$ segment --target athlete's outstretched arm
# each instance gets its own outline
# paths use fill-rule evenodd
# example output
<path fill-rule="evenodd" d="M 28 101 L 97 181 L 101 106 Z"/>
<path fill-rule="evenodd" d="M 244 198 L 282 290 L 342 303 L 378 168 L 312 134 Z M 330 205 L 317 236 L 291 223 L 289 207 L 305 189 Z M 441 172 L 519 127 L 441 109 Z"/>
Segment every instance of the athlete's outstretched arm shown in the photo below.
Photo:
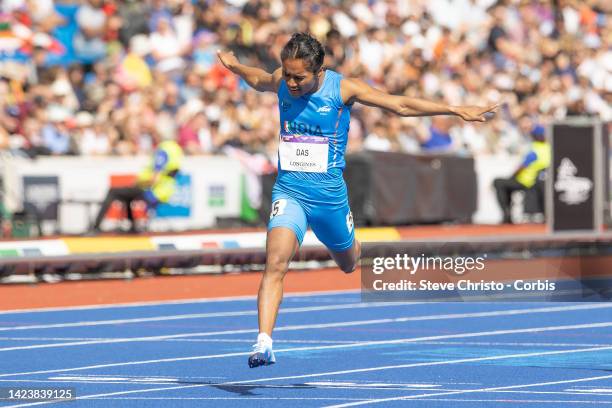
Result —
<path fill-rule="evenodd" d="M 405 96 L 391 95 L 372 87 L 360 79 L 342 79 L 341 91 L 344 102 L 348 104 L 358 102 L 370 106 L 382 108 L 402 116 L 423 116 L 446 115 L 456 115 L 467 121 L 478 121 L 485 122 L 488 118 L 486 114 L 494 112 L 498 108 L 499 104 L 494 104 L 487 107 L 473 106 L 453 106 Z"/>
<path fill-rule="evenodd" d="M 217 51 L 218 58 L 224 66 L 237 75 L 243 78 L 250 86 L 259 91 L 265 91 L 276 92 L 282 76 L 281 68 L 277 69 L 274 73 L 269 73 L 259 68 L 247 66 L 240 63 L 235 55 L 230 51 Z"/>

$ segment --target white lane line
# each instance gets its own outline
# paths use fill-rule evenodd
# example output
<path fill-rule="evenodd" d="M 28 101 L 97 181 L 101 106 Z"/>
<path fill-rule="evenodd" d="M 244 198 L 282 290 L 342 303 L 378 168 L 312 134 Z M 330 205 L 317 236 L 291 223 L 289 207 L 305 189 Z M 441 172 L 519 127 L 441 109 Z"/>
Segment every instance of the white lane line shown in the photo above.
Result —
<path fill-rule="evenodd" d="M 275 350 L 275 354 L 286 352 L 342 349 L 361 347 L 411 343 L 420 341 L 448 339 L 453 338 L 465 338 L 498 335 L 524 333 L 535 333 L 553 331 L 571 330 L 610 327 L 612 326 L 612 322 L 588 324 L 540 327 L 521 329 L 487 331 L 423 337 L 376 341 L 361 342 L 348 344 L 300 347 Z M 174 362 L 246 356 L 251 352 L 236 352 L 223 354 L 170 358 L 150 360 L 103 364 L 60 369 L 42 370 L 29 372 L 0 374 L 0 378 L 36 374 L 60 373 L 92 369 L 125 366 Z M 590 348 L 580 350 L 605 350 L 612 349 L 612 346 Z M 549 353 L 562 353 L 566 350 Z"/>
<path fill-rule="evenodd" d="M 216 318 L 225 317 L 250 316 L 257 315 L 257 309 L 250 309 L 248 310 L 187 314 L 155 316 L 150 317 L 123 319 L 85 321 L 39 325 L 26 325 L 7 327 L 0 327 L 0 332 L 25 330 L 57 328 L 90 327 L 90 326 L 113 325 L 139 323 L 149 322 L 194 319 Z M 280 313 L 298 313 L 318 311 L 324 311 L 350 309 L 360 309 L 382 307 L 390 307 L 408 305 L 413 305 L 416 303 L 409 303 L 395 304 L 388 302 L 374 302 L 372 303 L 356 303 L 316 306 L 285 308 L 280 310 Z"/>
<path fill-rule="evenodd" d="M 229 382 L 218 384 L 195 384 L 172 387 L 164 387 L 125 391 L 120 391 L 109 393 L 88 395 L 77 397 L 78 400 L 131 394 L 194 388 L 201 388 L 213 386 L 230 386 L 240 384 L 252 384 L 270 381 L 309 378 L 338 375 L 362 372 L 370 372 L 393 369 L 457 364 L 518 358 L 536 357 L 550 355 L 556 355 L 578 353 L 593 352 L 612 349 L 612 347 L 605 347 L 601 348 L 594 348 L 528 353 L 493 356 L 441 361 L 415 363 L 399 365 L 375 367 L 337 371 L 314 373 L 299 375 L 263 378 L 248 380 Z M 501 390 L 534 386 L 547 385 L 582 382 L 603 379 L 612 378 L 612 374 L 607 376 L 603 376 L 536 384 L 519 385 L 519 386 L 485 388 L 478 390 L 468 390 L 467 392 L 478 392 L 482 390 L 488 391 Z M 12 408 L 42 405 L 55 403 L 58 401 L 44 401 L 10 406 Z M 460 391 L 458 392 L 452 392 L 428 394 L 422 394 L 413 397 L 441 396 L 462 393 L 467 391 Z M 353 404 L 359 405 L 370 403 L 362 400 Z M 374 401 L 380 401 L 380 399 L 375 399 Z M 400 397 L 403 399 L 409 397 Z"/>
<path fill-rule="evenodd" d="M 612 343 L 561 343 L 539 342 L 456 342 L 433 341 L 429 342 L 422 342 L 422 344 L 435 345 L 447 345 L 470 346 L 479 346 L 492 347 L 496 346 L 525 347 L 601 347 L 612 346 Z"/>
<path fill-rule="evenodd" d="M 95 400 L 170 400 L 168 401 L 177 400 L 187 400 L 185 401 L 194 400 L 198 401 L 219 400 L 265 400 L 263 401 L 272 400 L 285 400 L 292 401 L 296 400 L 319 401 L 354 401 L 361 400 L 358 398 L 326 397 L 252 397 L 187 397 L 183 398 L 179 397 L 149 397 L 141 398 L 137 397 L 113 398 L 89 398 Z"/>
<path fill-rule="evenodd" d="M 159 301 L 129 302 L 98 305 L 69 306 L 63 307 L 52 307 L 25 309 L 16 309 L 0 311 L 0 315 L 5 314 L 36 313 L 64 311 L 87 310 L 100 309 L 124 308 L 150 306 L 169 305 L 177 305 L 193 303 L 212 303 L 255 300 L 258 296 L 254 295 L 248 295 L 246 296 L 239 296 L 215 298 L 200 298 L 173 300 Z M 351 290 L 316 291 L 308 292 L 295 292 L 284 294 L 285 299 L 289 298 L 314 297 L 321 296 L 353 294 L 362 292 L 360 289 L 355 289 Z"/>
<path fill-rule="evenodd" d="M 597 389 L 587 390 L 574 390 L 574 394 L 575 393 L 583 395 L 605 395 L 612 396 L 612 389 L 608 388 L 595 388 Z M 566 391 L 569 392 L 571 391 Z"/>
<path fill-rule="evenodd" d="M 507 406 L 509 402 L 515 404 L 524 403 L 541 404 L 555 404 L 559 406 L 562 406 L 566 404 L 578 404 L 601 405 L 608 405 L 612 404 L 612 401 L 596 401 L 574 400 L 527 400 L 523 399 L 519 400 L 497 399 L 463 399 L 455 398 L 457 399 L 445 398 L 434 398 L 432 399 L 429 398 L 425 399 L 414 399 L 420 401 L 426 400 L 429 401 L 448 402 L 452 402 L 456 404 L 462 402 L 494 403 L 502 403 Z"/>
<path fill-rule="evenodd" d="M 0 327 L 0 332 L 40 329 L 82 327 L 139 323 L 148 322 L 227 317 L 246 316 L 257 315 L 257 310 L 253 309 L 246 310 L 221 312 L 214 312 L 190 314 L 168 315 L 138 318 L 86 321 L 37 325 L 26 325 L 7 327 Z M 518 315 L 526 313 L 544 313 L 612 308 L 612 304 L 604 303 L 564 306 L 546 307 L 526 309 L 526 308 L 457 314 L 438 315 L 451 317 L 460 315 L 464 317 L 485 317 L 505 315 Z M 386 302 L 372 302 L 368 303 L 356 303 L 316 306 L 281 308 L 279 313 L 299 313 L 315 311 L 325 311 L 361 308 L 365 309 L 381 307 L 396 307 L 420 304 L 413 302 L 400 303 Z M 426 315 L 417 317 L 403 318 L 409 320 L 398 320 L 401 321 L 411 321 L 430 320 Z"/>
<path fill-rule="evenodd" d="M 495 391 L 506 390 L 544 386 L 593 381 L 612 378 L 612 374 L 605 376 L 601 376 L 568 380 L 555 381 L 508 386 L 494 387 L 457 391 L 442 392 L 426 394 L 421 394 L 406 396 L 389 398 L 371 399 L 352 403 L 329 406 L 326 408 L 341 408 L 385 402 L 418 399 L 425 399 L 429 397 L 433 397 L 464 394 L 475 393 L 483 393 Z"/>
<path fill-rule="evenodd" d="M 594 304 L 592 305 L 585 305 L 554 307 L 548 307 L 529 309 L 515 309 L 484 312 L 448 314 L 406 317 L 351 321 L 316 324 L 294 325 L 283 326 L 275 328 L 275 332 L 285 331 L 360 326 L 379 324 L 400 323 L 405 322 L 472 318 L 493 317 L 539 313 L 546 313 L 571 311 L 601 308 L 601 305 Z M 99 340 L 20 346 L 0 348 L 0 352 L 27 350 L 78 346 L 98 344 L 111 344 L 131 342 L 154 341 L 172 339 L 219 335 L 258 333 L 258 329 L 239 329 L 225 331 L 186 333 L 170 335 L 140 337 L 106 340 Z M 612 307 L 612 304 L 605 306 Z"/>
<path fill-rule="evenodd" d="M 136 379 L 143 378 L 152 378 L 167 379 L 167 376 L 154 376 L 150 375 L 144 376 L 140 375 L 112 374 L 79 374 L 79 377 L 89 377 L 93 378 L 110 377 L 115 377 L 119 376 L 127 378 L 132 378 Z M 218 376 L 183 376 L 179 377 L 184 380 L 185 379 L 209 379 L 213 378 L 218 379 L 225 379 L 228 377 Z"/>
<path fill-rule="evenodd" d="M 295 397 L 253 397 L 250 396 L 246 397 L 158 397 L 141 397 L 91 398 L 95 400 L 140 400 L 144 401 L 151 400 L 187 400 L 209 401 L 218 400 L 238 400 L 242 401 L 259 400 L 312 400 L 351 401 L 360 400 L 357 398 L 335 398 L 331 397 L 327 398 L 323 397 L 318 398 L 314 397 L 307 397 L 303 398 Z M 566 403 L 577 404 L 608 405 L 612 404 L 612 401 L 594 401 L 572 400 L 527 400 L 523 399 L 519 400 L 495 399 L 439 399 L 427 399 L 428 401 L 451 402 L 496 402 L 508 404 L 508 402 L 517 403 L 535 403 L 562 404 Z"/>
<path fill-rule="evenodd" d="M 29 384 L 40 383 L 65 384 L 109 384 L 132 385 L 141 385 L 145 384 L 164 385 L 183 384 L 187 382 L 184 379 L 175 381 L 164 381 L 152 379 L 148 381 L 127 380 L 123 380 L 119 378 L 99 379 L 91 379 L 74 377 L 73 379 L 68 378 L 66 379 L 34 380 L 27 379 L 19 380 L 0 380 L 0 383 L 25 383 Z M 323 389 L 342 389 L 365 390 L 399 390 L 408 391 L 417 388 L 405 387 L 387 387 L 365 386 L 322 386 L 300 385 L 269 385 L 261 384 L 257 388 L 288 389 L 310 389 L 314 388 Z M 433 387 L 419 387 L 418 391 L 439 391 L 441 388 Z M 237 384 L 232 387 L 253 387 L 248 384 Z M 583 392 L 575 395 L 585 395 Z M 214 385 L 209 382 L 208 385 Z"/>
<path fill-rule="evenodd" d="M 82 341 L 102 341 L 125 340 L 130 340 L 131 338 L 57 338 L 19 337 L 14 338 L 8 337 L 4 338 L 0 337 L 0 341 Z M 151 340 L 151 342 L 155 341 L 162 342 L 194 342 L 227 343 L 254 343 L 254 338 L 246 339 L 223 338 L 213 339 L 201 338 L 203 339 L 173 339 Z M 314 344 L 347 344 L 356 343 L 359 341 L 323 340 L 311 340 L 293 339 L 289 340 L 279 339 L 275 339 L 274 344 L 285 343 Z M 586 346 L 600 346 L 603 344 L 587 344 Z M 578 344 L 571 344 L 571 346 L 578 346 Z"/>
<path fill-rule="evenodd" d="M 564 343 L 542 342 L 487 342 L 453 341 L 422 341 L 413 343 L 427 345 L 445 345 L 468 346 L 499 346 L 522 347 L 593 347 L 612 346 L 612 343 Z M 131 338 L 118 338 L 116 337 L 106 338 L 54 337 L 0 337 L 0 341 L 91 341 L 128 340 Z M 181 338 L 177 339 L 171 339 L 151 340 L 151 342 L 175 342 L 230 343 L 253 343 L 253 338 L 235 339 L 237 338 L 214 338 L 188 339 Z M 289 339 L 275 338 L 273 343 L 278 344 L 283 343 L 292 344 L 351 344 L 358 343 L 361 341 L 323 340 Z"/>
<path fill-rule="evenodd" d="M 440 388 L 442 384 L 438 385 L 416 384 L 383 384 L 379 385 L 375 384 L 365 384 L 341 385 L 346 383 L 338 382 L 337 385 L 327 385 L 324 383 L 308 383 L 297 385 L 269 384 L 259 384 L 256 388 L 285 389 L 310 389 L 314 387 L 318 389 L 338 389 L 392 391 L 438 391 L 442 390 L 447 391 L 463 391 L 466 389 L 444 388 Z M 12 380 L 0 380 L 0 383 L 20 383 L 71 384 L 106 384 L 139 385 L 145 384 L 152 385 L 168 385 L 184 383 L 186 378 L 182 376 L 180 381 L 166 381 L 154 378 L 141 380 L 129 378 L 122 379 L 104 378 L 97 378 L 89 379 L 89 376 L 85 376 L 72 378 L 68 377 L 61 379 L 63 377 L 51 378 L 48 380 L 34 380 L 30 379 Z M 578 390 L 558 391 L 535 391 L 513 390 L 488 391 L 495 394 L 515 394 L 538 395 L 574 395 L 612 396 L 612 392 L 600 391 L 596 390 L 593 392 L 582 392 Z M 231 384 L 232 387 L 243 387 L 248 388 L 253 386 L 249 384 Z M 153 399 L 163 399 L 163 397 L 142 397 L 142 399 L 150 398 Z M 223 377 L 204 377 L 207 378 L 225 378 Z M 357 398 L 355 400 L 362 401 L 364 398 Z M 220 383 L 221 387 L 226 383 Z M 217 384 L 207 384 L 213 386 Z"/>

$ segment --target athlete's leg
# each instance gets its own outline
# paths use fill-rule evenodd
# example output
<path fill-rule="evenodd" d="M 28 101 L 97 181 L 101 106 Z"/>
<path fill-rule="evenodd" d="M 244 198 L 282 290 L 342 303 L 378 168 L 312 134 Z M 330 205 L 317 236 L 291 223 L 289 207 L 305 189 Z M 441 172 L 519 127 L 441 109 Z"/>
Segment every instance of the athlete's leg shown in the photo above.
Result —
<path fill-rule="evenodd" d="M 286 195 L 273 193 L 273 203 L 266 244 L 266 267 L 260 285 L 258 297 L 259 336 L 248 361 L 250 367 L 273 364 L 275 359 L 272 349 L 272 333 L 282 298 L 283 294 L 283 280 L 290 262 L 302 241 L 307 228 L 306 214 L 303 207 L 294 199 Z"/>
<path fill-rule="evenodd" d="M 345 203 L 338 206 L 329 206 L 317 207 L 313 210 L 311 215 L 308 220 L 313 231 L 318 238 L 328 249 L 332 257 L 342 271 L 346 273 L 350 273 L 354 271 L 359 261 L 361 253 L 361 244 L 354 237 L 354 231 L 352 214 L 348 205 L 348 200 Z"/>
<path fill-rule="evenodd" d="M 283 293 L 283 279 L 288 269 L 289 263 L 295 254 L 299 246 L 296 236 L 293 230 L 285 227 L 276 227 L 268 231 L 266 249 L 266 267 L 260 285 L 258 294 L 259 332 L 264 333 L 271 337 L 277 316 Z"/>
<path fill-rule="evenodd" d="M 359 261 L 361 254 L 361 245 L 358 240 L 354 239 L 353 244 L 349 249 L 342 251 L 335 252 L 337 251 L 330 250 L 330 254 L 341 270 L 346 273 L 350 273 L 354 271 Z"/>

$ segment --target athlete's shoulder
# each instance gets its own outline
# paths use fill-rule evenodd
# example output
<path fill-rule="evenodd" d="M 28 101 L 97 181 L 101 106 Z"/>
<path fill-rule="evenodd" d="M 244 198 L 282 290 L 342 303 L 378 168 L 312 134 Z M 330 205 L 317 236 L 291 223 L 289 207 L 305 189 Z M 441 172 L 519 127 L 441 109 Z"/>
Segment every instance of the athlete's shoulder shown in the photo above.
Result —
<path fill-rule="evenodd" d="M 342 77 L 340 84 L 341 91 L 341 95 L 343 100 L 345 104 L 350 104 L 354 102 L 354 98 L 365 90 L 369 87 L 366 82 L 358 78 Z"/>
<path fill-rule="evenodd" d="M 326 75 L 328 75 L 332 78 L 343 78 L 343 75 L 340 73 L 331 69 L 327 68 L 325 70 Z"/>
<path fill-rule="evenodd" d="M 282 67 L 280 67 L 273 71 L 272 76 L 273 83 L 275 91 L 278 92 L 283 78 L 282 71 Z"/>

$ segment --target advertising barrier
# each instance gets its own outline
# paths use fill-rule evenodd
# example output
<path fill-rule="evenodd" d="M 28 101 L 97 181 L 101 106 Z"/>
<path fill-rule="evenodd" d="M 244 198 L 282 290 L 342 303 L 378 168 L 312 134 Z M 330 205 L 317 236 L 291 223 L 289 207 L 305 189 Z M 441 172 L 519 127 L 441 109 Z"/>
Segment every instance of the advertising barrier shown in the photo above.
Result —
<path fill-rule="evenodd" d="M 44 157 L 33 160 L 15 157 L 3 157 L 2 174 L 5 189 L 4 204 L 10 212 L 23 211 L 35 212 L 44 225 L 45 233 L 57 233 L 78 234 L 86 232 L 95 216 L 111 185 L 130 183 L 150 159 L 144 156 L 134 157 Z M 215 225 L 217 217 L 238 217 L 240 213 L 240 184 L 244 171 L 239 161 L 231 158 L 218 156 L 185 157 L 181 172 L 177 178 L 177 190 L 168 203 L 159 206 L 154 217 L 148 221 L 148 229 L 154 231 L 176 231 L 211 227 Z M 112 207 L 101 227 L 114 229 L 122 221 L 122 212 Z"/>
<path fill-rule="evenodd" d="M 548 224 L 550 232 L 602 232 L 604 225 L 604 211 L 606 183 L 605 155 L 609 154 L 605 147 L 603 138 L 604 124 L 588 118 L 575 118 L 552 124 L 549 128 L 549 138 L 552 150 L 552 161 L 549 173 L 551 181 L 548 185 L 547 196 L 547 208 Z"/>

